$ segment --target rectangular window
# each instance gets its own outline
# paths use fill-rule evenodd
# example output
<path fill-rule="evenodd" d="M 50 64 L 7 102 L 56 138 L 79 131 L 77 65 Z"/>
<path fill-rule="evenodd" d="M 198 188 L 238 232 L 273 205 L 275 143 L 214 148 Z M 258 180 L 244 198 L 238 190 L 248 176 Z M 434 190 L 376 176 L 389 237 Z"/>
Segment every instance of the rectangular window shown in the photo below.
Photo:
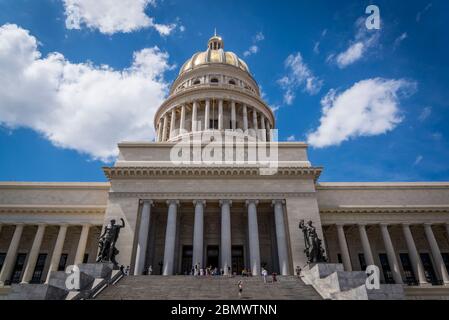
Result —
<path fill-rule="evenodd" d="M 400 253 L 399 255 L 406 280 L 407 285 L 418 285 L 412 266 L 409 256 L 407 253 Z"/>
<path fill-rule="evenodd" d="M 341 254 L 337 254 L 337 260 L 339 264 L 342 264 L 343 263 L 342 259 L 342 255 Z"/>
<path fill-rule="evenodd" d="M 88 263 L 89 258 L 89 254 L 87 253 L 85 253 L 83 259 L 83 263 L 85 263 L 83 264 Z"/>
<path fill-rule="evenodd" d="M 212 129 L 218 129 L 218 120 L 211 120 L 213 119 L 210 120 L 210 124 L 209 128 Z"/>
<path fill-rule="evenodd" d="M 0 272 L 1 272 L 4 262 L 4 261 L 6 257 L 6 253 L 0 253 Z"/>
<path fill-rule="evenodd" d="M 429 254 L 427 253 L 420 253 L 421 260 L 423 265 L 426 278 L 427 282 L 432 283 L 430 284 L 436 285 L 440 284 L 436 276 L 431 259 Z"/>
<path fill-rule="evenodd" d="M 35 284 L 40 284 L 43 273 L 44 267 L 45 267 L 45 263 L 47 258 L 47 254 L 39 254 L 36 264 L 31 281 L 30 282 L 30 283 Z"/>
<path fill-rule="evenodd" d="M 449 274 L 449 253 L 442 253 L 442 255 L 443 261 L 448 272 Z"/>
<path fill-rule="evenodd" d="M 393 284 L 395 283 L 393 277 L 389 263 L 388 258 L 386 254 L 379 254 L 380 261 L 384 276 L 385 283 L 388 284 Z"/>
<path fill-rule="evenodd" d="M 367 266 L 364 255 L 365 254 L 362 253 L 358 254 L 359 262 L 359 263 L 362 271 L 366 271 Z"/>
<path fill-rule="evenodd" d="M 22 273 L 24 266 L 27 254 L 23 253 L 19 253 L 17 256 L 13 271 L 12 275 L 11 276 L 10 283 L 19 283 L 21 278 Z"/>
<path fill-rule="evenodd" d="M 182 255 L 182 265 L 181 270 L 183 274 L 188 274 L 192 273 L 193 263 L 192 259 L 193 255 L 193 247 L 189 245 L 190 246 L 183 246 Z M 202 261 L 198 261 L 194 264 L 198 263 L 202 264 Z"/>
<path fill-rule="evenodd" d="M 68 254 L 62 254 L 60 259 L 58 267 L 58 271 L 65 271 L 66 266 L 68 257 Z"/>

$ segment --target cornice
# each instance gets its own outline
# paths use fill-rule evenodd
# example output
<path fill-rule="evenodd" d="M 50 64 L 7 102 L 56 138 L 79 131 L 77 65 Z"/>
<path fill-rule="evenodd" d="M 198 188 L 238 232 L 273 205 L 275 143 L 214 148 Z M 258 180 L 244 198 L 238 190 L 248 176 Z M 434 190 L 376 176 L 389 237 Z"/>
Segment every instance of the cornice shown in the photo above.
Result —
<path fill-rule="evenodd" d="M 150 147 L 157 148 L 171 148 L 175 146 L 191 146 L 192 144 L 180 142 L 153 142 L 131 141 L 125 141 L 118 143 L 118 148 L 133 148 L 140 147 L 145 148 Z M 268 145 L 266 146 L 272 145 L 276 145 L 279 149 L 298 148 L 308 148 L 308 144 L 304 142 L 263 142 L 259 141 L 256 143 L 248 142 L 242 143 L 244 142 L 234 142 L 231 144 L 235 147 L 243 146 L 245 147 L 255 145 L 263 145 L 261 146 Z M 211 142 L 204 142 L 201 146 L 207 146 L 211 144 Z"/>
<path fill-rule="evenodd" d="M 325 214 L 327 213 L 332 214 L 365 214 L 388 213 L 392 214 L 403 213 L 449 213 L 449 205 L 439 205 L 417 206 L 410 206 L 404 205 L 406 206 L 350 206 L 346 207 L 324 208 L 319 209 L 320 213 Z"/>
<path fill-rule="evenodd" d="M 11 213 L 18 214 L 16 213 L 29 214 L 46 214 L 50 213 L 65 214 L 104 214 L 106 210 L 106 205 L 98 206 L 67 206 L 47 205 L 49 206 L 41 205 L 7 205 L 0 205 L 0 213 Z"/>
<path fill-rule="evenodd" d="M 269 179 L 267 178 L 310 176 L 317 181 L 323 169 L 319 167 L 285 167 L 277 168 L 277 172 L 272 175 L 261 175 L 259 170 L 270 169 L 261 167 L 238 167 L 232 166 L 228 167 L 186 166 L 174 167 L 176 166 L 168 166 L 164 167 L 103 167 L 103 171 L 108 179 L 144 179 L 160 177 L 169 178 L 205 178 L 209 177 L 214 178 L 218 177 L 225 178 L 260 178 Z"/>
<path fill-rule="evenodd" d="M 111 187 L 109 182 L 94 182 L 90 183 L 80 182 L 0 182 L 0 189 L 63 189 L 65 190 L 70 189 L 79 190 L 86 189 L 93 190 L 91 189 L 107 190 Z"/>
<path fill-rule="evenodd" d="M 240 200 L 245 201 L 249 199 L 265 200 L 270 202 L 274 199 L 302 198 L 309 197 L 316 197 L 316 192 L 293 192 L 271 193 L 246 193 L 212 192 L 214 193 L 206 192 L 175 192 L 171 193 L 147 192 L 115 192 L 111 191 L 108 195 L 112 198 L 128 198 L 149 199 L 156 201 L 167 199 L 176 199 L 184 201 L 189 201 L 192 199 L 214 200 L 221 199 L 225 200 L 227 199 Z"/>
<path fill-rule="evenodd" d="M 390 189 L 388 190 L 395 189 L 403 190 L 410 189 L 449 189 L 449 182 L 335 182 L 329 183 L 321 182 L 316 185 L 317 190 L 379 190 Z"/>

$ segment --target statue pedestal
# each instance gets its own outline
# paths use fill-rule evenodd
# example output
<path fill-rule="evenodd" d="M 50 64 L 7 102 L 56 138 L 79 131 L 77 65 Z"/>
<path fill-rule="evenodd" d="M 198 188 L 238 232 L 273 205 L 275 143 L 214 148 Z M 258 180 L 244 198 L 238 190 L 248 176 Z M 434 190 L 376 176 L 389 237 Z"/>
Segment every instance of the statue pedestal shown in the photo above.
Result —
<path fill-rule="evenodd" d="M 80 264 L 79 263 L 78 268 L 79 268 L 81 273 L 84 273 L 94 278 L 110 279 L 112 272 L 113 269 L 114 271 L 114 265 L 111 263 L 103 263 L 102 262 L 98 263 Z"/>

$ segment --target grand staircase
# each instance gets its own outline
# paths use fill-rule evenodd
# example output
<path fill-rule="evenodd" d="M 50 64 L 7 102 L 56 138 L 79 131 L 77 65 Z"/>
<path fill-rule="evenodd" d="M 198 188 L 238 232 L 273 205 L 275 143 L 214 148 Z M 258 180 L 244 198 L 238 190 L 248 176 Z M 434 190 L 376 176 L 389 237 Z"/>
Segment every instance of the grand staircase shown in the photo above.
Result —
<path fill-rule="evenodd" d="M 322 299 L 312 286 L 307 285 L 301 280 L 293 276 L 277 276 L 277 282 L 269 282 L 265 284 L 262 277 L 212 277 L 172 276 L 165 277 L 159 276 L 126 276 L 117 283 L 108 287 L 97 296 L 96 299 L 103 300 L 151 300 L 155 299 L 170 300 L 234 300 L 238 299 L 247 300 L 257 299 L 258 300 L 318 300 Z M 243 292 L 241 298 L 239 297 L 237 284 L 241 279 L 243 282 Z"/>

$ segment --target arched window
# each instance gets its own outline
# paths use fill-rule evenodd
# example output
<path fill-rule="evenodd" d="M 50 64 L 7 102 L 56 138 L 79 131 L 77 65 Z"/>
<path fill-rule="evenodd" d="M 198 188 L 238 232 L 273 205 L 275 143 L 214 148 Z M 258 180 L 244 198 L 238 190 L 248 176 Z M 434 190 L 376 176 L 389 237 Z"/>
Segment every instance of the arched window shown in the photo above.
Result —
<path fill-rule="evenodd" d="M 213 78 L 209 81 L 212 83 L 219 83 L 219 80 L 217 78 Z"/>
<path fill-rule="evenodd" d="M 236 82 L 234 80 L 230 80 L 229 83 L 231 85 L 236 85 Z"/>
<path fill-rule="evenodd" d="M 194 79 L 193 85 L 198 85 L 202 82 L 198 79 L 196 79 L 195 81 Z"/>

